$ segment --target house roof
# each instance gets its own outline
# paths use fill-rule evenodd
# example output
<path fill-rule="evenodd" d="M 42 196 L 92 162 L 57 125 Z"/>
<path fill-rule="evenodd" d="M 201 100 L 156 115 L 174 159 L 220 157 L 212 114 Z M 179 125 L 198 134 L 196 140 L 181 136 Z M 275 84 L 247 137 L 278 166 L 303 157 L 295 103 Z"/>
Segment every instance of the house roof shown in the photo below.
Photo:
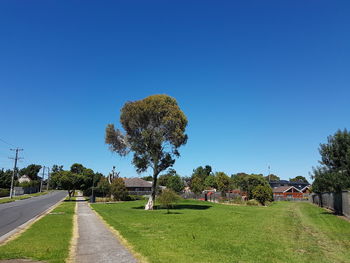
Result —
<path fill-rule="evenodd" d="M 31 178 L 27 175 L 23 175 L 18 178 L 19 179 L 27 179 L 31 180 Z"/>
<path fill-rule="evenodd" d="M 152 182 L 146 181 L 140 178 L 123 178 L 123 179 L 125 183 L 126 187 L 152 187 Z"/>
<path fill-rule="evenodd" d="M 300 192 L 300 190 L 293 186 L 279 186 L 281 187 L 277 187 L 273 188 L 273 193 L 283 193 L 288 191 L 289 189 L 293 188 L 298 192 Z"/>

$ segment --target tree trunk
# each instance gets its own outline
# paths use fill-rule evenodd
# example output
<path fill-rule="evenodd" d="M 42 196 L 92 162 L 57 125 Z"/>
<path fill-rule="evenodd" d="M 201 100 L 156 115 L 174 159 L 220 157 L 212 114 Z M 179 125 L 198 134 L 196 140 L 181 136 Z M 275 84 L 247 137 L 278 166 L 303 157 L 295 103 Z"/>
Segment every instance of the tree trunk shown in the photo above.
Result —
<path fill-rule="evenodd" d="M 157 180 L 158 173 L 155 169 L 154 172 L 153 179 L 152 190 L 151 196 L 150 196 L 148 201 L 145 207 L 145 210 L 153 210 L 156 196 L 156 192 Z"/>

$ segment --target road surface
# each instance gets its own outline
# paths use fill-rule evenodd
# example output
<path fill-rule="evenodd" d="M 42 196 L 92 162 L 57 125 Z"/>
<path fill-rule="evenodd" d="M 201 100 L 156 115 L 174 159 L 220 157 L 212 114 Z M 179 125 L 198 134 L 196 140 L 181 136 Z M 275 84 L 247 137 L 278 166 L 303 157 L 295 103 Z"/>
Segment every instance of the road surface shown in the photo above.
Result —
<path fill-rule="evenodd" d="M 40 214 L 56 203 L 61 200 L 67 195 L 67 191 L 55 191 L 49 193 L 45 195 L 34 197 L 27 199 L 15 201 L 10 203 L 0 204 L 0 237 L 13 230 L 26 222 L 31 219 Z"/>

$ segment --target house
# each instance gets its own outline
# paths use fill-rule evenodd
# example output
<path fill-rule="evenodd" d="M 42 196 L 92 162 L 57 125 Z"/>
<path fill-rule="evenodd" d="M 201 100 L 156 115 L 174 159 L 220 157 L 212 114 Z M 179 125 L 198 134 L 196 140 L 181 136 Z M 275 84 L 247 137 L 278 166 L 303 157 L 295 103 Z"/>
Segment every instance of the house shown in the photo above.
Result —
<path fill-rule="evenodd" d="M 269 183 L 271 187 L 272 188 L 286 186 L 293 186 L 299 190 L 301 190 L 306 187 L 309 186 L 309 183 L 301 181 L 292 181 L 282 180 L 278 180 L 276 181 L 270 181 Z"/>
<path fill-rule="evenodd" d="M 22 175 L 22 176 L 18 178 L 18 181 L 19 183 L 30 182 L 32 181 L 29 176 L 25 175 Z"/>
<path fill-rule="evenodd" d="M 130 195 L 149 195 L 151 194 L 152 186 L 152 182 L 146 181 L 140 178 L 123 178 L 125 185 Z"/>
<path fill-rule="evenodd" d="M 280 186 L 272 189 L 274 198 L 275 200 L 282 199 L 295 199 L 295 198 L 299 199 L 303 198 L 303 194 L 300 190 L 293 186 Z"/>

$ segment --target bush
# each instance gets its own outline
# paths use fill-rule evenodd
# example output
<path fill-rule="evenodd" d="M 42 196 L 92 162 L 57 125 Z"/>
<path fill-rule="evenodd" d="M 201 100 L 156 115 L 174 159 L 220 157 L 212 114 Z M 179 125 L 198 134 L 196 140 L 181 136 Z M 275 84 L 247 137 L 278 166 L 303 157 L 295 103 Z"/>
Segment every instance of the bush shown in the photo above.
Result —
<path fill-rule="evenodd" d="M 235 196 L 234 198 L 230 200 L 230 203 L 239 204 L 244 204 L 245 203 L 241 196 Z"/>
<path fill-rule="evenodd" d="M 167 212 L 169 215 L 169 208 L 173 206 L 180 198 L 173 190 L 168 189 L 164 189 L 160 195 L 159 194 L 157 201 L 163 206 L 167 208 Z"/>
<path fill-rule="evenodd" d="M 129 195 L 129 199 L 130 201 L 143 200 L 148 200 L 148 198 L 144 196 L 140 195 Z"/>
<path fill-rule="evenodd" d="M 0 188 L 0 197 L 6 197 L 10 195 L 10 190 L 8 189 L 4 189 Z"/>
<path fill-rule="evenodd" d="M 112 195 L 114 200 L 119 201 L 124 201 L 128 200 L 129 196 L 128 197 L 128 192 L 125 185 L 124 180 L 121 178 L 115 178 L 112 182 L 110 189 L 111 195 Z"/>
<path fill-rule="evenodd" d="M 258 206 L 259 204 L 259 202 L 257 200 L 253 199 L 249 200 L 248 200 L 246 204 L 249 206 Z"/>
<path fill-rule="evenodd" d="M 272 201 L 272 197 L 273 195 L 272 190 L 270 186 L 263 185 L 259 185 L 255 187 L 252 192 L 253 196 L 253 198 L 257 200 L 261 205 L 265 205 L 265 202 L 270 201 Z"/>

